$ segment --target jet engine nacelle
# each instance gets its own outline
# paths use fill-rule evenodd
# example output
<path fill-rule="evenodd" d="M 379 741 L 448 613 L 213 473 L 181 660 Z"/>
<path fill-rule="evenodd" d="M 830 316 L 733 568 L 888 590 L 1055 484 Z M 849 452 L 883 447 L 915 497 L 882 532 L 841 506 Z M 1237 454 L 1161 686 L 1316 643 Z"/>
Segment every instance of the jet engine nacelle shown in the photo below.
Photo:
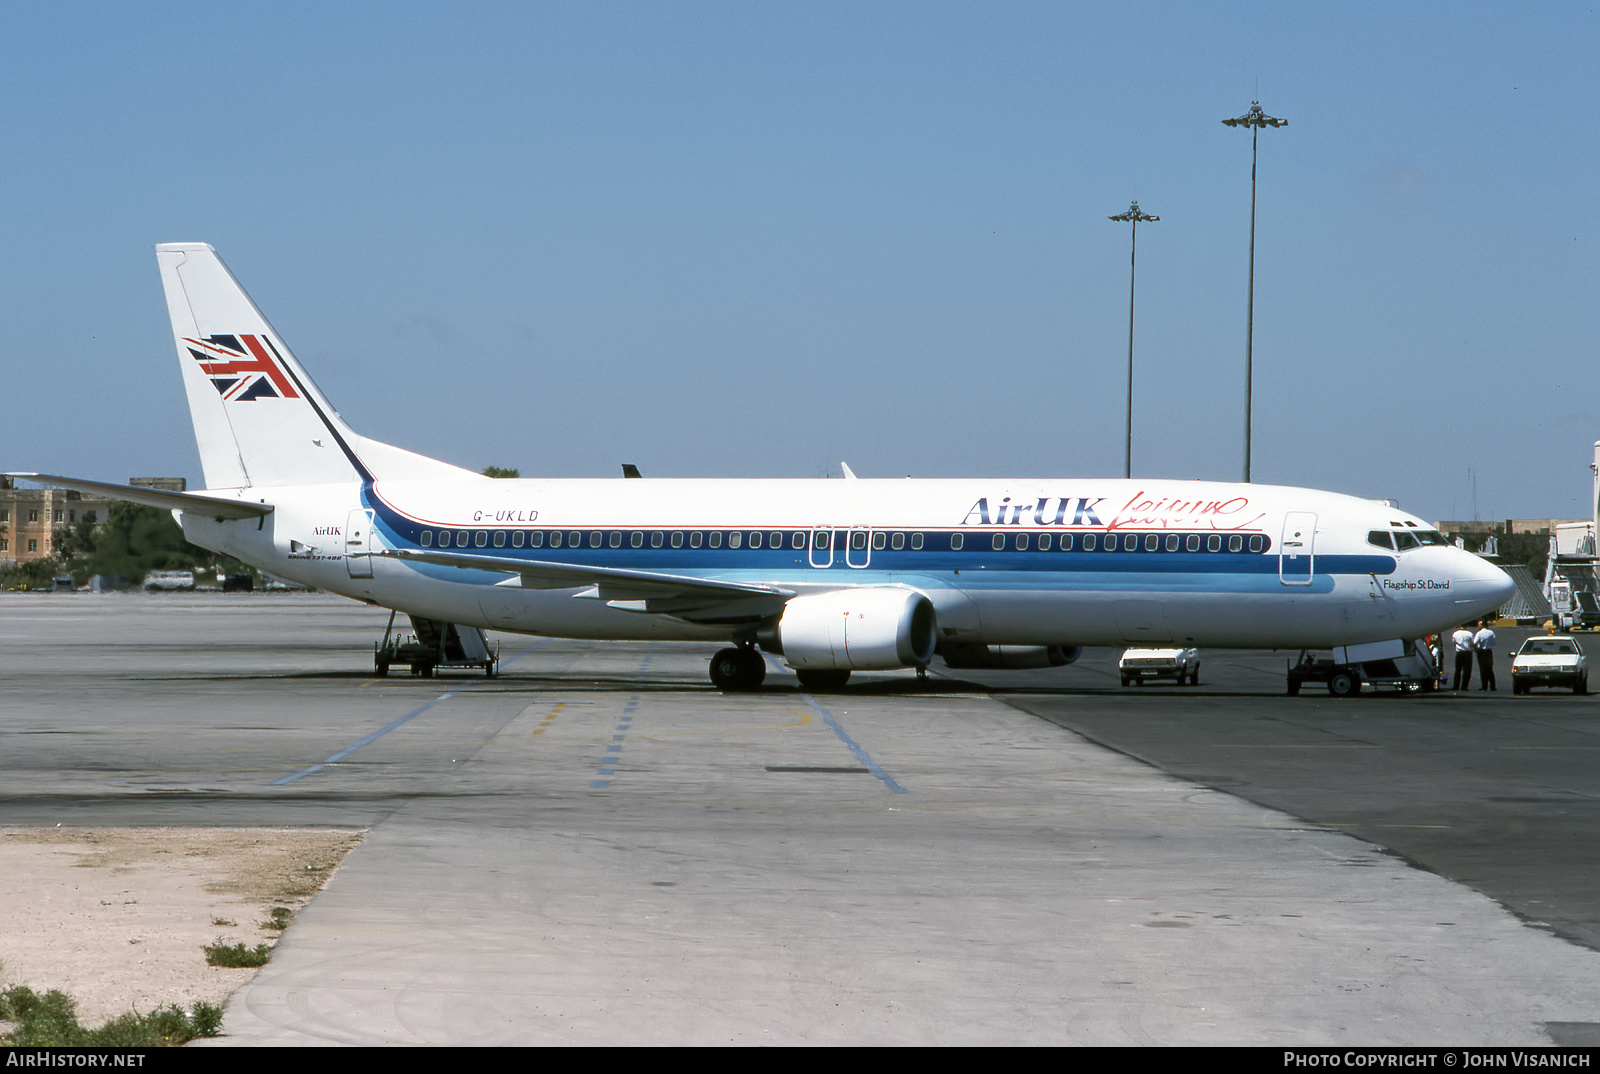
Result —
<path fill-rule="evenodd" d="M 932 602 L 918 591 L 889 587 L 863 587 L 792 598 L 788 601 L 776 625 L 776 638 L 762 638 L 763 647 L 776 648 L 794 669 L 891 669 L 926 665 L 933 659 L 936 643 L 936 614 Z"/>
<path fill-rule="evenodd" d="M 1081 647 L 1047 646 L 987 645 L 978 643 L 956 643 L 942 646 L 938 652 L 949 668 L 956 669 L 1032 669 L 1064 666 L 1075 662 L 1081 654 Z"/>

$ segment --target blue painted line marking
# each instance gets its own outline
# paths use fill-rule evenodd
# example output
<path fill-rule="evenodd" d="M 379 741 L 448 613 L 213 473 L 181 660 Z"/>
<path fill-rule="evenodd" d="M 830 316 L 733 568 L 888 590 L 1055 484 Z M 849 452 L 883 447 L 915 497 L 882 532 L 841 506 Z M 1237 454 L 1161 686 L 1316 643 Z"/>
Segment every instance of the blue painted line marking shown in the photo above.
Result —
<path fill-rule="evenodd" d="M 399 718 L 355 743 L 331 755 L 315 765 L 271 782 L 269 786 L 285 785 L 321 771 L 341 761 L 366 746 L 466 690 L 477 682 L 469 682 L 456 689 L 445 694 Z M 549 639 L 544 639 L 501 663 L 502 667 L 518 660 L 547 643 Z"/>
<path fill-rule="evenodd" d="M 815 701 L 810 695 L 802 693 L 801 698 L 819 714 L 825 723 L 835 734 L 868 769 L 877 778 L 896 794 L 905 794 L 910 793 L 884 771 L 866 751 L 850 737 L 830 712 Z"/>
<path fill-rule="evenodd" d="M 610 744 L 606 745 L 605 750 L 608 756 L 604 757 L 596 772 L 596 777 L 610 777 L 615 773 L 623 743 L 631 726 L 632 714 L 641 702 L 641 696 L 636 692 L 627 701 L 620 715 Z M 635 676 L 636 681 L 642 680 L 651 662 L 657 644 L 652 642 Z M 608 778 L 596 778 L 590 782 L 590 789 L 606 789 L 612 781 Z"/>

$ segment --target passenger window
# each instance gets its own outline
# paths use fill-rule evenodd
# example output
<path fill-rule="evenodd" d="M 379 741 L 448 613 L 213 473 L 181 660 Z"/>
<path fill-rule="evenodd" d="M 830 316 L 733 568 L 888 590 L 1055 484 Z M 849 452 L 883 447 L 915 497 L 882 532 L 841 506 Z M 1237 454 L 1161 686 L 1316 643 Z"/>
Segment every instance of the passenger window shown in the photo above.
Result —
<path fill-rule="evenodd" d="M 1052 536 L 1047 533 L 1039 535 L 1038 544 L 1039 550 L 1044 551 L 1050 550 L 1052 545 Z"/>
<path fill-rule="evenodd" d="M 660 531 L 652 531 L 650 534 L 650 547 L 655 548 L 659 548 L 663 546 L 663 533 Z"/>
<path fill-rule="evenodd" d="M 774 531 L 769 534 L 769 547 L 780 550 L 783 546 L 783 534 L 778 531 Z"/>
<path fill-rule="evenodd" d="M 1207 551 L 1212 552 L 1217 552 L 1221 550 L 1221 535 L 1213 534 L 1207 538 Z"/>
<path fill-rule="evenodd" d="M 543 531 L 530 531 L 528 538 L 529 546 L 535 548 L 542 547 L 544 540 L 544 536 Z"/>
<path fill-rule="evenodd" d="M 887 535 L 883 531 L 878 531 L 873 534 L 873 550 L 883 550 L 886 546 Z"/>
<path fill-rule="evenodd" d="M 1179 536 L 1176 534 L 1168 534 L 1165 539 L 1165 550 L 1169 552 L 1177 551 L 1179 546 Z"/>
<path fill-rule="evenodd" d="M 867 543 L 867 536 L 865 532 L 860 530 L 856 530 L 851 533 L 850 540 L 851 549 L 857 551 L 865 550 Z"/>
<path fill-rule="evenodd" d="M 495 531 L 493 543 L 496 548 L 505 547 L 506 537 L 505 531 Z"/>
<path fill-rule="evenodd" d="M 992 535 L 991 544 L 992 549 L 997 550 L 1001 550 L 1004 546 L 1005 539 L 1003 533 L 996 533 Z"/>
<path fill-rule="evenodd" d="M 433 542 L 433 535 L 431 530 L 424 530 L 420 532 L 419 542 L 422 547 L 431 547 Z"/>
<path fill-rule="evenodd" d="M 1257 534 L 1251 536 L 1249 542 L 1249 550 L 1253 553 L 1258 553 L 1264 550 L 1265 544 L 1265 538 L 1261 535 Z"/>
<path fill-rule="evenodd" d="M 1146 551 L 1157 551 L 1160 543 L 1160 537 L 1155 534 L 1149 534 L 1145 537 L 1144 546 Z"/>
<path fill-rule="evenodd" d="M 522 548 L 524 544 L 525 535 L 524 531 L 519 530 L 512 533 L 512 546 L 516 548 Z"/>
<path fill-rule="evenodd" d="M 617 548 L 621 547 L 622 539 L 622 531 L 611 531 L 608 536 L 608 545 L 612 548 Z"/>
<path fill-rule="evenodd" d="M 550 536 L 550 548 L 558 548 L 562 546 L 562 535 L 560 531 L 551 531 Z"/>
<path fill-rule="evenodd" d="M 922 533 L 918 532 L 912 534 L 911 541 L 911 548 L 914 550 L 922 550 L 924 542 L 924 537 Z"/>
<path fill-rule="evenodd" d="M 703 535 L 700 531 L 692 531 L 689 535 L 689 545 L 692 549 L 701 547 Z"/>
<path fill-rule="evenodd" d="M 578 531 L 569 531 L 567 535 L 567 543 L 569 547 L 577 548 L 581 546 L 582 540 L 582 534 Z"/>
<path fill-rule="evenodd" d="M 952 551 L 961 551 L 964 545 L 964 535 L 960 533 L 953 533 L 950 538 L 950 547 Z"/>
<path fill-rule="evenodd" d="M 1091 533 L 1083 535 L 1082 544 L 1083 550 L 1091 552 L 1096 550 L 1097 546 L 1097 536 Z"/>
<path fill-rule="evenodd" d="M 644 534 L 639 531 L 635 531 L 630 534 L 629 543 L 631 548 L 641 548 L 643 545 Z"/>
<path fill-rule="evenodd" d="M 1020 551 L 1029 549 L 1029 535 L 1025 533 L 1020 533 L 1016 535 L 1015 545 L 1016 549 Z"/>
<path fill-rule="evenodd" d="M 683 533 L 680 531 L 674 531 L 671 535 L 670 543 L 672 548 L 681 548 L 683 545 Z"/>
<path fill-rule="evenodd" d="M 602 533 L 599 531 L 590 531 L 588 539 L 588 546 L 591 548 L 597 548 L 601 546 L 602 540 Z"/>
<path fill-rule="evenodd" d="M 905 534 L 902 532 L 897 532 L 892 535 L 891 546 L 893 550 L 902 550 L 905 546 Z"/>
<path fill-rule="evenodd" d="M 710 548 L 720 548 L 722 544 L 722 535 L 721 531 L 711 531 L 708 536 L 708 543 Z"/>
<path fill-rule="evenodd" d="M 1186 551 L 1193 552 L 1199 551 L 1200 547 L 1200 537 L 1196 534 L 1189 534 L 1185 539 L 1185 547 Z"/>
<path fill-rule="evenodd" d="M 734 531 L 727 534 L 728 546 L 731 549 L 741 548 L 742 543 L 742 532 Z"/>
<path fill-rule="evenodd" d="M 475 535 L 475 543 L 476 547 L 483 547 L 487 546 L 488 540 L 488 536 L 487 531 L 477 531 Z"/>
<path fill-rule="evenodd" d="M 1243 547 L 1243 537 L 1236 534 L 1229 537 L 1229 551 L 1236 553 L 1241 551 Z"/>
<path fill-rule="evenodd" d="M 762 547 L 762 542 L 763 538 L 762 533 L 758 531 L 753 531 L 749 537 L 749 547 L 753 549 L 758 549 Z"/>
<path fill-rule="evenodd" d="M 1138 545 L 1138 537 L 1133 534 L 1126 534 L 1123 540 L 1123 549 L 1126 551 L 1135 551 Z"/>
<path fill-rule="evenodd" d="M 791 542 L 791 548 L 798 550 L 804 549 L 805 545 L 805 533 L 797 531 L 792 535 Z"/>

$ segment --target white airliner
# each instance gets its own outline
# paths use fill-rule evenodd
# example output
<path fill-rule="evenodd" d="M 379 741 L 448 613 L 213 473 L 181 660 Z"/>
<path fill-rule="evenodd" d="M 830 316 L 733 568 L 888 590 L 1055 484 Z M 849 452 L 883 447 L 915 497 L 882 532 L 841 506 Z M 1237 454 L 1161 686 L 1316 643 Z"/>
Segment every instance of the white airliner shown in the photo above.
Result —
<path fill-rule="evenodd" d="M 567 638 L 722 642 L 709 671 L 719 687 L 755 688 L 765 676 L 761 650 L 781 656 L 809 689 L 842 686 L 852 670 L 925 668 L 937 654 L 952 667 L 1041 667 L 1070 663 L 1083 646 L 1155 645 L 1288 649 L 1404 643 L 1492 612 L 1510 596 L 1514 585 L 1501 570 L 1451 545 L 1419 519 L 1377 501 L 1297 488 L 1193 481 L 1072 479 L 876 480 L 493 479 L 361 436 L 344 423 L 208 244 L 176 243 L 156 247 L 207 491 L 176 493 L 38 474 L 16 476 L 173 510 L 188 540 L 277 575 L 435 622 Z"/>

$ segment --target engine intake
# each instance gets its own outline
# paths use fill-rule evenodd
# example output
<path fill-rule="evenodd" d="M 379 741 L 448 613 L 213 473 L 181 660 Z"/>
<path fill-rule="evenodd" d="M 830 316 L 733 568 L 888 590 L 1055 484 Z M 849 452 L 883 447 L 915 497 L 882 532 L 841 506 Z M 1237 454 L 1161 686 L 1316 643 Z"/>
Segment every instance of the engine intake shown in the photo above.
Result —
<path fill-rule="evenodd" d="M 779 651 L 794 669 L 834 669 L 881 670 L 926 665 L 933 659 L 936 643 L 936 614 L 931 600 L 917 591 L 892 587 L 861 587 L 789 599 L 776 625 L 775 636 L 762 636 L 763 647 Z"/>

